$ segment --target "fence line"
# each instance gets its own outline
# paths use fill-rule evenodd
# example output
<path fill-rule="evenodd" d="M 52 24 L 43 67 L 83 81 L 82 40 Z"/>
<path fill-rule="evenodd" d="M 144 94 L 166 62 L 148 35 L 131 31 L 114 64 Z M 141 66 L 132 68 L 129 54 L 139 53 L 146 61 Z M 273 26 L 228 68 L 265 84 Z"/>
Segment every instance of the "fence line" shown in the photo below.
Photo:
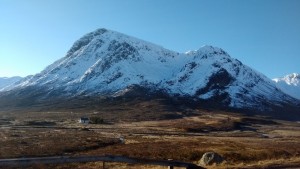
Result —
<path fill-rule="evenodd" d="M 0 166 L 25 166 L 37 164 L 56 164 L 71 163 L 92 162 L 103 161 L 103 167 L 105 166 L 105 162 L 119 162 L 123 163 L 140 164 L 155 165 L 164 166 L 168 166 L 169 168 L 178 167 L 184 167 L 187 169 L 205 169 L 192 163 L 189 163 L 177 161 L 157 160 L 150 159 L 146 159 L 134 158 L 122 156 L 116 156 L 108 155 L 106 156 L 64 156 L 46 157 L 24 158 L 4 159 L 0 159 Z"/>

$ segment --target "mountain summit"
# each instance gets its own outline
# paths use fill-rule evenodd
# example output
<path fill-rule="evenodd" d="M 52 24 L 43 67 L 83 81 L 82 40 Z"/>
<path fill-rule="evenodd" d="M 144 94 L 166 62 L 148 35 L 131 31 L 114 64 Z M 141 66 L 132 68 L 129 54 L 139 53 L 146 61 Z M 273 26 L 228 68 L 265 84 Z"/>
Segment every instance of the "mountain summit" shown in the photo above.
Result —
<path fill-rule="evenodd" d="M 281 78 L 274 78 L 273 80 L 276 84 L 276 86 L 282 90 L 284 92 L 298 99 L 300 99 L 300 74 L 294 73 L 287 75 Z"/>
<path fill-rule="evenodd" d="M 36 102 L 51 100 L 59 98 L 63 100 L 78 97 L 97 97 L 102 96 L 114 98 L 123 96 L 142 88 L 144 95 L 158 93 L 162 93 L 170 98 L 189 100 L 197 105 L 205 104 L 223 108 L 228 108 L 252 110 L 257 110 L 262 112 L 271 111 L 280 107 L 288 106 L 292 107 L 300 102 L 278 90 L 274 83 L 265 76 L 229 56 L 230 55 L 220 48 L 209 46 L 204 46 L 195 51 L 190 51 L 186 53 L 178 53 L 148 42 L 113 31 L 105 29 L 99 29 L 95 31 L 87 34 L 74 43 L 74 44 L 64 57 L 50 65 L 41 72 L 35 75 L 20 81 L 14 85 L 7 88 L 0 93 L 0 97 L 12 98 L 13 95 L 26 100 L 33 100 L 33 105 Z M 4 102 L 0 100 L 0 105 Z"/>

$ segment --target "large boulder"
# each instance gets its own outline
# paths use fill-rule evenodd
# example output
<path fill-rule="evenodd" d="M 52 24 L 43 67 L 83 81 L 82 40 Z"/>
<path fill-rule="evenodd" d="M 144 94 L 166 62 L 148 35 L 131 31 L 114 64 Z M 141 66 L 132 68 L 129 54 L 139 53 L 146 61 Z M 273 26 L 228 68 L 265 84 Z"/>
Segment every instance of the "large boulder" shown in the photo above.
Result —
<path fill-rule="evenodd" d="M 220 155 L 214 152 L 206 152 L 206 154 L 205 152 L 199 162 L 200 165 L 205 166 L 209 165 L 218 164 L 222 163 L 224 160 Z"/>

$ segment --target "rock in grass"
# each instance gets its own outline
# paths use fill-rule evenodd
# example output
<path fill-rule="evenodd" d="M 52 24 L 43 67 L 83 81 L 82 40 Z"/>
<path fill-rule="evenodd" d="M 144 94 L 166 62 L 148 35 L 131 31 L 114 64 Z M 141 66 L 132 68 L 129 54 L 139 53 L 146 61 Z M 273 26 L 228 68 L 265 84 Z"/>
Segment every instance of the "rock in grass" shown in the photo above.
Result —
<path fill-rule="evenodd" d="M 222 163 L 224 161 L 222 157 L 218 154 L 214 152 L 206 152 L 206 154 L 205 152 L 199 162 L 199 164 L 205 166 L 209 165 L 218 164 Z"/>

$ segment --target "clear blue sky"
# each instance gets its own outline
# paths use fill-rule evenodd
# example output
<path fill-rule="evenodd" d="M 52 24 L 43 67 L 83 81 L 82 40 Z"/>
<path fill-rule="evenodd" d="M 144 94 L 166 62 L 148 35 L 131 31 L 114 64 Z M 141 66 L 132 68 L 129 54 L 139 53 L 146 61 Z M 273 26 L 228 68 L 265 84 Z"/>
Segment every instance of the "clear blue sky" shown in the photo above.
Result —
<path fill-rule="evenodd" d="M 17 75 L 24 76 L 37 73 L 56 60 L 64 56 L 75 40 L 89 32 L 102 27 L 121 32 L 148 41 L 155 43 L 172 50 L 180 52 L 197 49 L 205 44 L 221 47 L 233 57 L 238 59 L 249 66 L 271 78 L 285 75 L 294 72 L 300 73 L 300 0 L 189 0 L 60 0 L 0 0 L 0 77 Z"/>

